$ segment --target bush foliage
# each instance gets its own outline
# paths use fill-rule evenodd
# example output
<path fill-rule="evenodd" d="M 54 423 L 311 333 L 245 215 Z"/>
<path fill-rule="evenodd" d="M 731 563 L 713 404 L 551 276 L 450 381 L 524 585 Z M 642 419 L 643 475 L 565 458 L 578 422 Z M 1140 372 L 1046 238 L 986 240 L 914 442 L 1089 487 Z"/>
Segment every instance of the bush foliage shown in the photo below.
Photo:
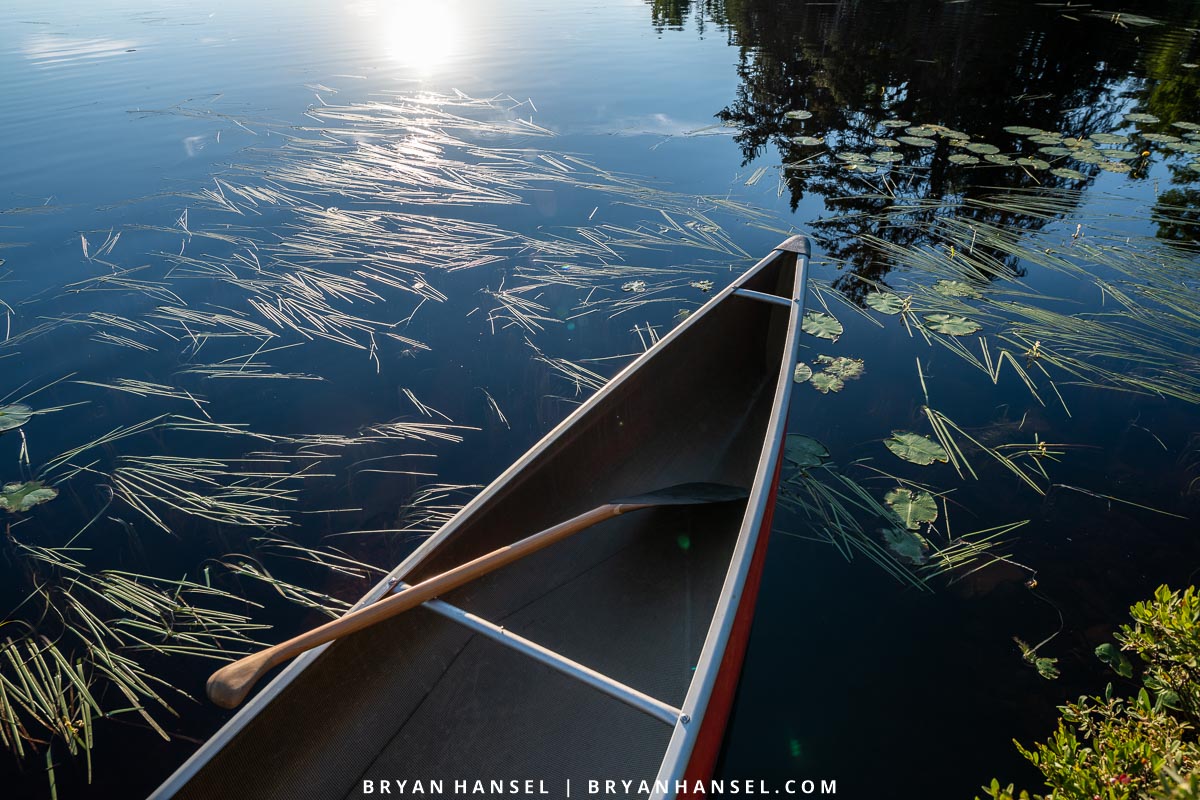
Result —
<path fill-rule="evenodd" d="M 993 781 L 982 789 L 991 800 L 1200 800 L 1200 749 L 1195 728 L 1200 722 L 1200 600 L 1193 586 L 1180 593 L 1164 585 L 1157 589 L 1152 600 L 1137 603 L 1129 610 L 1134 624 L 1121 626 L 1114 636 L 1117 644 L 1102 644 L 1095 655 L 1123 678 L 1142 684 L 1132 696 L 1119 695 L 1110 683 L 1102 696 L 1084 697 L 1060 708 L 1058 727 L 1048 740 L 1028 749 L 1017 743 L 1018 750 L 1039 769 L 1045 779 L 1045 794 L 1035 794 Z M 1139 663 L 1133 664 L 1125 653 L 1135 654 Z"/>

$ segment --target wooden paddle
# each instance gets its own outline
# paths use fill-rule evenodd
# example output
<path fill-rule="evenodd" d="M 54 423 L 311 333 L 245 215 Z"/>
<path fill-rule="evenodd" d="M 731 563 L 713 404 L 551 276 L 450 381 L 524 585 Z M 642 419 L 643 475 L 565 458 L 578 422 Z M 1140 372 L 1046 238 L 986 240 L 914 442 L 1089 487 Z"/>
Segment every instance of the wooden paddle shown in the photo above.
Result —
<path fill-rule="evenodd" d="M 229 664 L 212 674 L 207 683 L 207 694 L 211 701 L 224 708 L 231 709 L 237 707 L 266 672 L 281 663 L 315 647 L 356 632 L 401 613 L 578 532 L 621 514 L 657 506 L 703 504 L 733 501 L 747 497 L 747 492 L 741 488 L 711 483 L 688 483 L 665 488 L 643 495 L 617 499 L 407 588 L 300 635 Z"/>

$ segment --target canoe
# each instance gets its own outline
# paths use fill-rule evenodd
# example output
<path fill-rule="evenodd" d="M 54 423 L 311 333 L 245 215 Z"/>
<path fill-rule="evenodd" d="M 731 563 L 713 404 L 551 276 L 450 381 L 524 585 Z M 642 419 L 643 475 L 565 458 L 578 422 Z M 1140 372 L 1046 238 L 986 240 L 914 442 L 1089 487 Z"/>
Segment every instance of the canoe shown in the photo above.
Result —
<path fill-rule="evenodd" d="M 616 516 L 385 621 L 300 656 L 282 670 L 154 793 L 151 800 L 233 798 L 316 800 L 400 794 L 434 797 L 494 791 L 494 780 L 523 794 L 586 795 L 590 781 L 629 781 L 605 797 L 690 797 L 696 781 L 708 780 L 719 752 L 741 670 L 770 531 L 803 308 L 809 241 L 791 237 L 676 327 L 572 413 L 418 548 L 358 603 L 356 609 L 612 500 L 677 484 L 708 482 L 747 488 L 746 499 L 709 505 L 664 506 Z"/>

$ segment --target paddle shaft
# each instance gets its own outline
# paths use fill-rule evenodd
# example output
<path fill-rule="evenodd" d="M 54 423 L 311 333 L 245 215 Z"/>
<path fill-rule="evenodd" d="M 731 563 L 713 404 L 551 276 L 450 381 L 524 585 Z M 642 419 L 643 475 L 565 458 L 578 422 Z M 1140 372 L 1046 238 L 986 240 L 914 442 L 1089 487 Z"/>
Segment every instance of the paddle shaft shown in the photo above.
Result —
<path fill-rule="evenodd" d="M 627 512 L 653 507 L 658 503 L 611 503 L 600 506 L 559 524 L 437 575 L 288 640 L 229 664 L 214 673 L 207 682 L 207 695 L 216 704 L 229 710 L 238 706 L 261 677 L 272 668 L 310 649 L 361 630 L 426 602 L 580 531 Z"/>

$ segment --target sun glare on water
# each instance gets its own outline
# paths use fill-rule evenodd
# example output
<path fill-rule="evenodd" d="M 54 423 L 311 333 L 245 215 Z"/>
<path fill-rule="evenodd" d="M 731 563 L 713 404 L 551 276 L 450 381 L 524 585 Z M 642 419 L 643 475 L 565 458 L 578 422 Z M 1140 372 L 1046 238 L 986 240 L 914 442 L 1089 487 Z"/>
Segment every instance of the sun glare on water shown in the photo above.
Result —
<path fill-rule="evenodd" d="M 396 2 L 379 3 L 375 7 L 375 13 L 368 18 L 368 24 L 374 25 L 385 54 L 399 64 L 415 69 L 423 75 L 432 74 L 454 57 L 459 43 L 458 35 L 461 22 L 455 4 L 425 0 L 400 0 Z"/>

